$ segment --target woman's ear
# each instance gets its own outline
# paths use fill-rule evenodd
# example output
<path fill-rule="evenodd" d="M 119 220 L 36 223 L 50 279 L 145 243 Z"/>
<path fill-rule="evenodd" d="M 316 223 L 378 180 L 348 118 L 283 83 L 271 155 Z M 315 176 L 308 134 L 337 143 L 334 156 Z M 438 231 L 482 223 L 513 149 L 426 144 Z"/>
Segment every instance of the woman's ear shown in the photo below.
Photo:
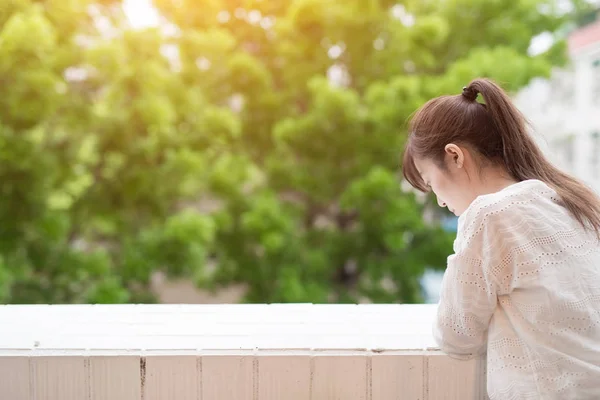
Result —
<path fill-rule="evenodd" d="M 453 165 L 458 168 L 462 168 L 464 164 L 465 156 L 463 150 L 458 146 L 452 143 L 445 145 L 446 158 L 447 157 L 451 163 L 448 165 Z"/>

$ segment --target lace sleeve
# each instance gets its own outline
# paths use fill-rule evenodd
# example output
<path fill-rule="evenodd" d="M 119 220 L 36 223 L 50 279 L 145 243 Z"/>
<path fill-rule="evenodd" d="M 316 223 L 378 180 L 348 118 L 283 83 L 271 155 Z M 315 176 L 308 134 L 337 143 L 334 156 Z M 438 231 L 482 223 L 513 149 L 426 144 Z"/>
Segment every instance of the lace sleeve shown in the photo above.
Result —
<path fill-rule="evenodd" d="M 479 216 L 468 224 L 472 229 L 459 230 L 454 254 L 448 257 L 447 268 L 443 278 L 439 304 L 433 332 L 436 341 L 442 351 L 455 358 L 468 359 L 485 353 L 486 349 L 488 327 L 497 304 L 497 286 L 491 271 L 499 264 L 504 243 L 509 230 L 503 228 L 498 215 L 492 218 L 488 215 Z"/>
<path fill-rule="evenodd" d="M 462 254 L 456 254 L 449 257 L 447 269 L 443 279 L 442 287 L 434 329 L 434 337 L 441 350 L 451 356 L 468 359 L 484 353 L 487 336 L 487 329 L 492 315 L 495 309 L 497 300 L 495 288 L 483 270 L 482 261 Z"/>

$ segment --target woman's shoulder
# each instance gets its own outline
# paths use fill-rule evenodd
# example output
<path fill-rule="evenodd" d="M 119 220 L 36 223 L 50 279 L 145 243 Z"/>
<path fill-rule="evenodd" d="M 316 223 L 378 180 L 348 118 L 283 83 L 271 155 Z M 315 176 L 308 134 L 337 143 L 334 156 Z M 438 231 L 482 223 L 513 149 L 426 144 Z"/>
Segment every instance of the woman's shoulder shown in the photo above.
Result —
<path fill-rule="evenodd" d="M 477 197 L 464 213 L 459 217 L 458 228 L 458 236 L 464 238 L 472 238 L 491 225 L 497 228 L 515 226 L 521 224 L 524 220 L 534 218 L 544 209 L 561 208 L 557 199 L 555 191 L 542 181 L 536 180 L 526 180 L 511 185 L 500 191 Z"/>
<path fill-rule="evenodd" d="M 556 196 L 556 192 L 545 183 L 538 180 L 533 179 L 515 183 L 497 192 L 479 196 L 475 199 L 459 219 L 467 220 L 479 217 L 483 215 L 500 213 L 505 210 L 514 209 L 523 204 L 535 204 L 536 200 L 545 199 L 551 199 Z"/>

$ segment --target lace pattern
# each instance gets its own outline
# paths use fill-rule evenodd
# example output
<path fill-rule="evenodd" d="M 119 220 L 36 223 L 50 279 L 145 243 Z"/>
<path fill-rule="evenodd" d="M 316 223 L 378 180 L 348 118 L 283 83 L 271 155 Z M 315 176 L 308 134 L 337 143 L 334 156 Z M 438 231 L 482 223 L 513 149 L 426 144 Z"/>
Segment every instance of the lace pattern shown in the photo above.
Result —
<path fill-rule="evenodd" d="M 560 203 L 554 191 L 541 181 L 531 180 L 518 183 L 499 192 L 477 198 L 459 219 L 458 232 L 443 280 L 434 335 L 442 350 L 454 357 L 467 359 L 487 352 L 488 370 L 488 394 L 491 399 L 600 399 L 600 244 L 594 234 L 584 230 Z"/>

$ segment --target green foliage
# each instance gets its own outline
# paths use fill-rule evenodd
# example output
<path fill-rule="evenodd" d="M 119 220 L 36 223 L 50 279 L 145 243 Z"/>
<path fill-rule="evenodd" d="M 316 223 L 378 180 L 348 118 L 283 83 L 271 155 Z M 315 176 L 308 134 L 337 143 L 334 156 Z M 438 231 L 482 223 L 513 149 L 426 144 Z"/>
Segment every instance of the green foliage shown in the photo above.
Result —
<path fill-rule="evenodd" d="M 0 163 L 0 303 L 155 302 L 150 283 L 155 272 L 192 279 L 201 287 L 213 290 L 238 282 L 248 286 L 246 302 L 420 302 L 419 279 L 426 267 L 443 268 L 453 240 L 434 223 L 424 223 L 422 216 L 428 204 L 400 186 L 398 167 L 408 117 L 426 98 L 443 93 L 455 93 L 474 76 L 487 75 L 515 90 L 564 61 L 564 42 L 560 41 L 548 52 L 532 57 L 526 54 L 533 35 L 562 28 L 570 15 L 559 15 L 553 0 L 407 0 L 401 4 L 384 0 L 191 1 L 154 0 L 169 29 L 131 30 L 117 0 L 4 0 L 0 6 Z"/>

